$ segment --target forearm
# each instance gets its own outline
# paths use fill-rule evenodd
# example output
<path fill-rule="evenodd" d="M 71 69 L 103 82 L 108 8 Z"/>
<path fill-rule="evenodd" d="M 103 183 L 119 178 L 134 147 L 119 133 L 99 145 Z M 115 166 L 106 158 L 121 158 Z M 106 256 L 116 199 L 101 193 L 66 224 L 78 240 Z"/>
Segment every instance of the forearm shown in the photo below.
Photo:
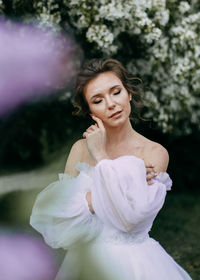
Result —
<path fill-rule="evenodd" d="M 91 193 L 92 192 L 87 192 L 86 197 L 86 201 L 87 199 L 89 209 L 92 214 L 94 214 L 95 213 L 93 207 L 92 206 Z"/>
<path fill-rule="evenodd" d="M 92 214 L 96 213 L 95 212 L 92 205 L 91 192 L 87 192 L 86 197 L 86 201 L 87 199 L 89 209 Z M 103 159 L 109 159 L 108 155 L 105 153 L 100 153 L 94 157 L 95 162 L 97 163 Z"/>

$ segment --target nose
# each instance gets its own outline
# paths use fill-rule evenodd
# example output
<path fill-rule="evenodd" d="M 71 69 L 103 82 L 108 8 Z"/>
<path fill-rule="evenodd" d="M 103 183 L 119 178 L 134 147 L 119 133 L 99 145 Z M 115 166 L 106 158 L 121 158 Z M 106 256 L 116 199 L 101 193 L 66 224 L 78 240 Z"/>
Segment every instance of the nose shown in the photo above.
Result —
<path fill-rule="evenodd" d="M 106 101 L 108 109 L 113 109 L 116 105 L 114 101 L 110 95 L 109 97 L 107 97 Z"/>

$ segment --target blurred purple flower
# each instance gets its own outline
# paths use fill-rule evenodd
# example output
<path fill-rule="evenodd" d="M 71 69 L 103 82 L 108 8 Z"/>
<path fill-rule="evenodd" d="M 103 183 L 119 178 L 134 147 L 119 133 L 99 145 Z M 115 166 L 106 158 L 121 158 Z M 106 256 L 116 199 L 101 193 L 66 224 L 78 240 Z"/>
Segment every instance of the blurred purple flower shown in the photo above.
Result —
<path fill-rule="evenodd" d="M 11 110 L 24 103 L 34 98 L 42 97 L 47 95 L 61 87 L 66 87 L 73 77 L 80 60 L 80 56 L 77 51 L 77 47 L 70 37 L 64 36 L 60 34 L 54 34 L 40 29 L 30 25 L 26 25 L 9 21 L 5 21 L 1 20 L 0 25 L 0 116 L 11 111 Z"/>
<path fill-rule="evenodd" d="M 52 280 L 55 278 L 56 270 L 57 270 L 56 265 L 55 258 L 49 248 L 38 238 L 23 234 L 12 234 L 6 235 L 0 234 L 0 279 L 5 280 Z"/>

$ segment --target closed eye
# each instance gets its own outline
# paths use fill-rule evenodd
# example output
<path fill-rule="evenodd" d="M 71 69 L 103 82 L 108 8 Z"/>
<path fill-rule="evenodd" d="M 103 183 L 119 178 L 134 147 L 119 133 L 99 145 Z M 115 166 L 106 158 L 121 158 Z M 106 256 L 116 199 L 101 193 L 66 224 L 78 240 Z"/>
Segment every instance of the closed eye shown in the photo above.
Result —
<path fill-rule="evenodd" d="M 120 94 L 121 90 L 118 91 L 113 93 L 113 95 L 117 95 Z M 99 100 L 97 101 L 92 102 L 95 104 L 99 104 L 102 100 Z"/>
<path fill-rule="evenodd" d="M 102 100 L 98 100 L 100 101 L 95 101 L 92 103 L 96 104 L 100 103 Z"/>

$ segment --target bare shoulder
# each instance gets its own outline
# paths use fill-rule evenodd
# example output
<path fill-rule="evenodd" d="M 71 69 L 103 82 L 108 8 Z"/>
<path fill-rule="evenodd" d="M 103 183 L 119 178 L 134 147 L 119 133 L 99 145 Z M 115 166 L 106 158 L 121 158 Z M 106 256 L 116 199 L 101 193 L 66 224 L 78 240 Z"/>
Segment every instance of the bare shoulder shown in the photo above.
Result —
<path fill-rule="evenodd" d="M 167 149 L 160 144 L 156 142 L 152 141 L 150 141 L 148 152 L 148 156 L 150 163 L 154 164 L 155 166 L 155 168 L 158 173 L 161 172 L 165 172 L 167 169 L 169 162 L 169 155 Z"/>
<path fill-rule="evenodd" d="M 65 167 L 64 173 L 66 173 L 74 177 L 76 177 L 78 174 L 79 173 L 77 169 L 76 168 L 77 163 L 80 161 L 82 161 L 83 156 L 84 158 L 85 148 L 85 139 L 80 139 L 76 141 L 72 146 L 69 154 L 67 160 Z"/>
<path fill-rule="evenodd" d="M 81 150 L 81 156 L 82 156 L 80 161 L 84 162 L 92 166 L 95 166 L 96 164 L 90 153 L 88 149 L 87 142 L 87 140 L 85 139 L 80 139 L 79 142 L 80 140 Z"/>

